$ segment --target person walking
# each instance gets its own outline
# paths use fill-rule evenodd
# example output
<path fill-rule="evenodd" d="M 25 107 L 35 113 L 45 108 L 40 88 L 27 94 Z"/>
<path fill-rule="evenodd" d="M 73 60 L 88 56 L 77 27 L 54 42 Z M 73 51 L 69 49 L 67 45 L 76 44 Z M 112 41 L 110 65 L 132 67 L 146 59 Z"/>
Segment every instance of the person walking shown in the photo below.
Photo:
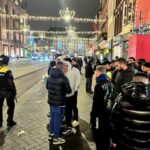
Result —
<path fill-rule="evenodd" d="M 3 123 L 3 104 L 5 97 L 6 99 L 8 108 L 7 112 L 8 116 L 7 121 L 7 126 L 13 127 L 12 126 L 16 125 L 16 123 L 13 119 L 14 115 L 15 103 L 14 101 L 16 96 L 16 89 L 14 81 L 12 72 L 7 66 L 9 62 L 9 57 L 5 56 L 6 55 L 1 55 L 0 58 L 0 127 L 2 127 Z"/>

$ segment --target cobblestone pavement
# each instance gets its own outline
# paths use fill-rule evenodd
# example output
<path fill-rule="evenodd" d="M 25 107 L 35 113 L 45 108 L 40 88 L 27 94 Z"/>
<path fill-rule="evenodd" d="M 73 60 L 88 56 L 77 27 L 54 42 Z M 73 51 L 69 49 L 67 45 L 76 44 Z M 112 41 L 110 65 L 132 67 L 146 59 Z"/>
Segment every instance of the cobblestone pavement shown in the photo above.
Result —
<path fill-rule="evenodd" d="M 58 150 L 95 150 L 95 146 L 89 134 L 88 130 L 88 126 L 92 101 L 92 99 L 91 95 L 86 94 L 85 89 L 85 80 L 83 76 L 82 78 L 81 85 L 79 90 L 78 103 L 80 122 L 80 128 L 79 128 L 77 133 L 76 134 L 72 134 L 65 137 L 67 142 L 61 147 L 62 146 L 55 146 L 48 141 L 48 134 L 47 125 L 49 121 L 49 118 L 47 118 L 47 114 L 49 110 L 49 107 L 47 103 L 47 91 L 45 87 L 45 83 L 40 81 L 30 89 L 23 94 L 18 100 L 18 103 L 16 104 L 15 115 L 15 121 L 17 121 L 17 125 L 10 129 L 7 128 L 6 123 L 6 114 L 4 117 L 4 123 L 3 128 L 0 128 L 0 149 L 3 150 Z"/>

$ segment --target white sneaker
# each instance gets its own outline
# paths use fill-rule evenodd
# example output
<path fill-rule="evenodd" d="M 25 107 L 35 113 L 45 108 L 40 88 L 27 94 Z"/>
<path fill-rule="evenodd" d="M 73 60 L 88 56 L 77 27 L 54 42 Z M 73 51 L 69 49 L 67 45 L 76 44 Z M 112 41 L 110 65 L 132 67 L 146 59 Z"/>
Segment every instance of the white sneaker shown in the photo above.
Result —
<path fill-rule="evenodd" d="M 76 120 L 75 119 L 72 123 L 72 126 L 75 127 L 79 126 L 79 122 Z"/>
<path fill-rule="evenodd" d="M 49 135 L 48 140 L 52 140 L 54 135 L 54 134 L 49 133 Z"/>
<path fill-rule="evenodd" d="M 53 139 L 53 144 L 55 145 L 59 144 L 63 144 L 67 141 L 64 139 L 59 137 L 58 139 Z"/>
<path fill-rule="evenodd" d="M 71 127 L 67 127 L 62 133 L 64 135 L 68 135 L 72 133 L 72 128 Z"/>

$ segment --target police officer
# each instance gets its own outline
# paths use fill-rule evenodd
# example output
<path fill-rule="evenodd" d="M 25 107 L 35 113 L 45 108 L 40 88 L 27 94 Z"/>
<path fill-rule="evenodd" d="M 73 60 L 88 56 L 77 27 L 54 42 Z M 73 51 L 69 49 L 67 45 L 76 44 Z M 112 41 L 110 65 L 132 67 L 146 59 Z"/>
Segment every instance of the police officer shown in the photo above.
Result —
<path fill-rule="evenodd" d="M 11 126 L 9 127 L 16 125 L 16 123 L 13 119 L 15 104 L 14 100 L 16 95 L 16 88 L 13 80 L 13 76 L 11 71 L 7 66 L 9 61 L 9 57 L 5 56 L 6 55 L 1 55 L 0 58 L 0 127 L 2 127 L 3 117 L 3 103 L 5 98 L 6 98 L 8 109 L 7 113 L 8 115 L 7 122 L 7 126 Z"/>

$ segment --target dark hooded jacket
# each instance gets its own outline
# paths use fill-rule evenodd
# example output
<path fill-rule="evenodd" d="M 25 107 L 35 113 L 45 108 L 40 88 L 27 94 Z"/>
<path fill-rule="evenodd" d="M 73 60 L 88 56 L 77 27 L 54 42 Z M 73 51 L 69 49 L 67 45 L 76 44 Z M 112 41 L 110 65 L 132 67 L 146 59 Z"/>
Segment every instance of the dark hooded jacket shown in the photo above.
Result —
<path fill-rule="evenodd" d="M 56 68 L 52 68 L 49 76 L 47 82 L 46 86 L 48 90 L 48 101 L 50 105 L 59 106 L 64 106 L 66 104 L 65 101 L 65 96 L 66 94 L 70 94 L 71 92 L 71 88 L 67 77 L 65 77 L 63 72 L 60 69 Z"/>
<path fill-rule="evenodd" d="M 109 104 L 108 104 L 111 97 L 112 88 L 112 84 L 111 83 L 109 79 L 108 81 L 108 77 L 104 74 L 101 75 L 97 78 L 96 79 L 97 84 L 96 85 L 94 90 L 93 103 L 91 114 L 91 121 L 93 125 L 93 128 L 95 128 L 96 122 L 96 118 L 99 118 L 100 126 L 99 125 L 100 130 L 104 130 L 102 129 L 107 128 L 109 116 Z"/>
<path fill-rule="evenodd" d="M 144 83 L 140 83 L 130 82 L 122 86 L 121 92 L 118 96 L 114 105 L 111 116 L 112 135 L 112 139 L 113 139 L 115 143 L 117 143 L 119 150 L 150 150 L 150 85 L 145 85 Z"/>

